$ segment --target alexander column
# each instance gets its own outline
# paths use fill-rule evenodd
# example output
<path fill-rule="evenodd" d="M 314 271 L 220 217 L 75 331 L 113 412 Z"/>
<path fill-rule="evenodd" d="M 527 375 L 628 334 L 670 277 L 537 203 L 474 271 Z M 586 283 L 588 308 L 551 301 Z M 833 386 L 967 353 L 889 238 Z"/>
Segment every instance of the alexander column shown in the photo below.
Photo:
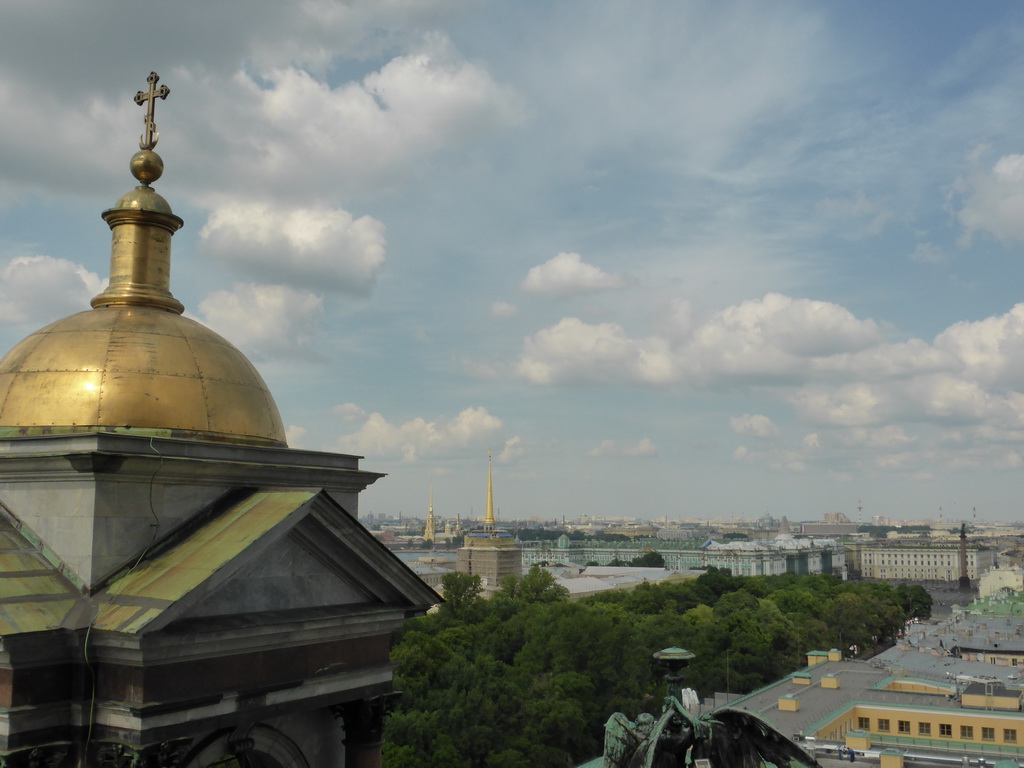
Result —
<path fill-rule="evenodd" d="M 966 532 L 966 524 L 962 522 L 959 543 L 959 552 L 960 574 L 958 581 L 960 591 L 971 591 L 971 585 L 968 573 L 967 543 Z"/>

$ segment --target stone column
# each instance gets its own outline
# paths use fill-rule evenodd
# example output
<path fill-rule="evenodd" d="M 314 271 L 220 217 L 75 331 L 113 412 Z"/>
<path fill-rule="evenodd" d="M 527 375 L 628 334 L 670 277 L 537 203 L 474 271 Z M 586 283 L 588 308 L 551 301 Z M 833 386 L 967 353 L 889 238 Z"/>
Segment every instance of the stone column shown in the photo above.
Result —
<path fill-rule="evenodd" d="M 398 694 L 393 693 L 372 698 L 348 702 L 335 707 L 335 713 L 343 719 L 345 734 L 343 742 L 345 746 L 345 768 L 381 768 L 382 762 L 383 729 L 386 716 L 390 711 Z"/>

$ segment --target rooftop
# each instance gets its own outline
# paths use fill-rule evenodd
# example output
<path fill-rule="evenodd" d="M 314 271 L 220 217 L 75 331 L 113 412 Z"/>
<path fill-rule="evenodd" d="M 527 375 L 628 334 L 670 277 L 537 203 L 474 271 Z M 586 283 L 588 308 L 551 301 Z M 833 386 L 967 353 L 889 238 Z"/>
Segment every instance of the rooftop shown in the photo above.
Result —
<path fill-rule="evenodd" d="M 968 658 L 960 657 L 961 642 L 1004 636 L 1007 632 L 1019 637 L 1022 622 L 1018 619 L 983 617 L 961 612 L 942 622 L 911 623 L 900 643 L 868 661 L 844 658 L 821 661 L 754 692 L 731 701 L 730 706 L 759 714 L 784 733 L 811 737 L 853 707 L 866 704 L 892 710 L 894 722 L 901 713 L 933 714 L 937 711 L 968 713 L 974 718 L 991 719 L 993 728 L 1005 728 L 1008 720 L 1014 721 L 1010 727 L 1024 731 L 1024 714 L 1017 705 L 1016 710 L 983 709 L 972 705 L 971 694 L 1021 699 L 1024 689 L 1015 667 L 997 665 L 968 652 Z M 992 745 L 931 739 L 895 733 L 871 734 L 872 746 L 887 745 L 912 746 L 918 751 L 955 751 L 977 753 L 1018 752 L 1017 746 Z M 780 700 L 798 700 L 798 706 L 780 709 Z M 807 655 L 820 659 L 823 654 L 812 652 Z"/>

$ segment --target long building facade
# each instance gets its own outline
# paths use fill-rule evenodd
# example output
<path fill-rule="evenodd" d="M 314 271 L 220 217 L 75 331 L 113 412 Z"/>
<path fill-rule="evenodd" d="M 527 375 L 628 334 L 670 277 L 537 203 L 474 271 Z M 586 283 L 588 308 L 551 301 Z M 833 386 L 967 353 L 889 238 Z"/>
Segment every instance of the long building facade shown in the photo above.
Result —
<path fill-rule="evenodd" d="M 608 565 L 615 561 L 629 561 L 649 551 L 657 551 L 664 559 L 666 568 L 674 570 L 704 569 L 711 567 L 730 570 L 733 575 L 744 576 L 794 574 L 831 574 L 846 576 L 845 550 L 832 539 L 804 539 L 788 537 L 768 541 L 720 543 L 710 540 L 699 543 L 670 542 L 661 540 L 597 545 L 570 541 L 565 536 L 556 541 L 524 542 L 521 549 L 523 566 L 563 563 L 583 566 L 589 564 Z"/>
<path fill-rule="evenodd" d="M 863 578 L 878 579 L 902 579 L 916 581 L 933 581 L 956 582 L 960 576 L 960 549 L 955 545 L 925 545 L 874 543 L 849 545 L 851 571 Z M 980 545 L 972 544 L 967 546 L 967 577 L 972 581 L 979 579 L 982 574 L 995 567 L 995 551 Z"/>

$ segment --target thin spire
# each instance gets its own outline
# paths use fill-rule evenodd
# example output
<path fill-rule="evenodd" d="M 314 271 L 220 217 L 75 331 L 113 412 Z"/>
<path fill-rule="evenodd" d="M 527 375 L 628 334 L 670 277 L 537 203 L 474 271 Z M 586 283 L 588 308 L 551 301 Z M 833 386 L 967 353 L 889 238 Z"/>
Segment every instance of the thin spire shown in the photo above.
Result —
<path fill-rule="evenodd" d="M 486 509 L 484 525 L 486 529 L 494 528 L 496 522 L 494 513 L 493 496 L 492 465 L 491 460 L 492 450 L 488 450 L 488 479 L 487 490 Z"/>
<path fill-rule="evenodd" d="M 433 542 L 435 539 L 435 529 L 436 525 L 433 506 L 432 493 L 432 480 L 429 486 L 429 500 L 428 515 L 425 528 L 424 539 Z"/>

